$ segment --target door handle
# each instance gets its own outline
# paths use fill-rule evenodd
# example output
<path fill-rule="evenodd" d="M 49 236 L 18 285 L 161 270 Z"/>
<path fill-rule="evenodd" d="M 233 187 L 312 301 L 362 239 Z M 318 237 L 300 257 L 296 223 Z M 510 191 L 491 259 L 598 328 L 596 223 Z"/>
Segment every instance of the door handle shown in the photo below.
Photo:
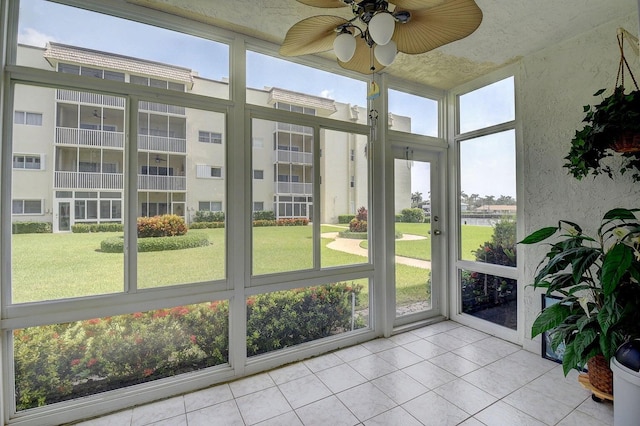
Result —
<path fill-rule="evenodd" d="M 435 234 L 436 236 L 441 235 L 441 231 L 439 230 L 434 230 L 433 232 L 434 236 Z"/>

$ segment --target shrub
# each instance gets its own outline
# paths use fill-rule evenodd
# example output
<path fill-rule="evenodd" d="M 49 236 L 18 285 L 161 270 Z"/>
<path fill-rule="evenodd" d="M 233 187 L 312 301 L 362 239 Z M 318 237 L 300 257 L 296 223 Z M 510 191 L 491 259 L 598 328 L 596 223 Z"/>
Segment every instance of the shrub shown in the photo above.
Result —
<path fill-rule="evenodd" d="M 355 215 L 351 214 L 346 214 L 348 215 L 339 215 L 338 218 L 338 223 L 341 224 L 349 224 L 351 220 L 355 218 Z"/>
<path fill-rule="evenodd" d="M 289 219 L 278 219 L 276 222 L 276 226 L 305 226 L 309 224 L 309 220 L 306 218 L 293 218 Z"/>
<path fill-rule="evenodd" d="M 64 324 L 48 325 L 15 330 L 13 342 L 15 362 L 16 404 L 19 411 L 188 372 L 228 362 L 229 337 L 228 302 L 220 301 L 87 320 Z M 322 338 L 351 329 L 352 323 L 352 297 L 358 298 L 363 286 L 357 284 L 337 283 L 252 296 L 246 300 L 247 316 L 247 355 L 251 356 Z M 362 318 L 353 319 L 353 329 L 364 327 Z"/>
<path fill-rule="evenodd" d="M 254 211 L 253 214 L 253 220 L 275 220 L 275 213 L 272 211 Z"/>
<path fill-rule="evenodd" d="M 138 252 L 144 252 L 187 249 L 201 247 L 209 245 L 209 242 L 205 236 L 197 234 L 191 234 L 182 236 L 168 237 L 144 238 L 138 239 Z M 100 251 L 107 253 L 123 253 L 124 241 L 123 237 L 113 237 L 101 241 Z"/>
<path fill-rule="evenodd" d="M 351 295 L 355 294 L 357 304 L 357 299 L 363 286 L 355 284 L 338 283 L 270 293 L 251 297 L 247 300 L 247 355 L 251 356 L 304 343 L 350 329 L 352 317 L 351 306 Z M 354 328 L 359 328 L 363 326 L 361 318 L 354 324 Z"/>
<path fill-rule="evenodd" d="M 197 211 L 194 218 L 194 222 L 225 222 L 225 213 L 222 211 Z"/>
<path fill-rule="evenodd" d="M 139 238 L 157 237 L 178 236 L 186 234 L 188 229 L 182 217 L 175 215 L 161 215 L 163 216 L 145 217 L 140 217 L 137 221 L 137 230 Z"/>
<path fill-rule="evenodd" d="M 52 233 L 52 222 L 13 222 L 12 225 L 12 234 L 19 234 L 42 233 Z"/>
<path fill-rule="evenodd" d="M 396 214 L 395 217 L 395 221 L 396 223 L 403 222 L 403 215 L 401 214 Z"/>
<path fill-rule="evenodd" d="M 89 224 L 85 223 L 79 223 L 72 225 L 72 233 L 82 233 L 109 232 L 123 232 L 124 226 L 120 223 L 99 223 L 101 224 L 93 223 Z"/>
<path fill-rule="evenodd" d="M 367 209 L 363 206 L 363 207 L 359 208 L 357 213 L 355 217 L 349 222 L 349 232 L 367 232 L 367 227 L 368 213 Z"/>
<path fill-rule="evenodd" d="M 419 208 L 406 208 L 401 211 L 402 218 L 402 222 L 409 223 L 423 223 L 425 218 L 425 214 L 423 209 Z"/>
<path fill-rule="evenodd" d="M 341 238 L 356 239 L 361 239 L 365 240 L 369 237 L 367 232 L 359 232 L 343 231 L 338 233 Z"/>
<path fill-rule="evenodd" d="M 189 227 L 189 229 L 206 229 L 221 228 L 225 228 L 225 223 L 223 222 L 193 222 Z"/>
<path fill-rule="evenodd" d="M 253 226 L 256 227 L 276 226 L 277 222 L 274 220 L 256 220 L 254 221 L 253 222 Z"/>

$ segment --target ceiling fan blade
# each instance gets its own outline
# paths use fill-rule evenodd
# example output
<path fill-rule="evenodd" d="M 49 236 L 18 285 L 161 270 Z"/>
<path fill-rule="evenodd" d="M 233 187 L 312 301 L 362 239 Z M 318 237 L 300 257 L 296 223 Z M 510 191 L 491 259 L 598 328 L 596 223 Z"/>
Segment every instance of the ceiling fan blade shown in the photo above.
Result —
<path fill-rule="evenodd" d="M 399 9 L 407 10 L 411 11 L 431 8 L 439 5 L 445 2 L 447 0 L 390 0 L 389 2 L 395 5 Z"/>
<path fill-rule="evenodd" d="M 280 54 L 284 56 L 296 56 L 317 53 L 327 51 L 333 49 L 333 43 L 337 34 L 334 29 L 343 24 L 349 22 L 345 19 L 337 16 L 322 15 L 305 19 L 295 24 L 289 29 L 281 46 L 280 50 Z"/>
<path fill-rule="evenodd" d="M 406 23 L 396 23 L 393 39 L 397 45 L 398 51 L 410 54 L 418 54 L 423 53 L 468 36 L 478 28 L 482 20 L 482 11 L 473 0 L 446 0 L 443 4 L 428 9 L 411 11 L 411 19 Z"/>
<path fill-rule="evenodd" d="M 296 0 L 303 4 L 315 7 L 324 8 L 336 8 L 349 6 L 340 0 Z"/>
<path fill-rule="evenodd" d="M 385 67 L 376 60 L 373 54 L 373 50 L 366 43 L 362 37 L 356 37 L 356 49 L 353 58 L 347 62 L 337 61 L 342 68 L 358 72 L 362 74 L 370 74 L 381 71 Z M 371 63 L 372 59 L 375 69 L 371 71 Z"/>

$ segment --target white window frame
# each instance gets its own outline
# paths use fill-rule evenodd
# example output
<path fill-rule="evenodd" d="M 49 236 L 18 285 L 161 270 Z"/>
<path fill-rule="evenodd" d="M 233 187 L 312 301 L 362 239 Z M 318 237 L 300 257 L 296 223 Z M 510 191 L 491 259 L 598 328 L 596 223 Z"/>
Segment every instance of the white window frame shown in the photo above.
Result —
<path fill-rule="evenodd" d="M 40 171 L 45 170 L 44 163 L 44 155 L 40 154 L 26 154 L 14 153 L 12 157 L 12 168 L 15 170 Z M 27 159 L 36 160 L 39 166 L 38 168 L 34 168 L 26 167 L 28 163 Z M 16 167 L 16 157 L 22 158 L 23 167 Z M 35 160 L 30 163 L 35 164 Z"/>
<path fill-rule="evenodd" d="M 200 130 L 198 133 L 198 141 L 202 143 L 218 144 L 222 144 L 222 133 L 209 131 L 204 131 Z"/>
<path fill-rule="evenodd" d="M 14 124 L 30 126 L 34 126 L 41 127 L 43 124 L 43 114 L 41 113 L 25 111 L 14 111 L 14 118 L 13 120 Z M 37 123 L 35 124 L 29 122 L 29 117 L 36 118 Z M 22 120 L 18 120 L 18 115 L 22 115 Z"/>
<path fill-rule="evenodd" d="M 31 199 L 28 198 L 24 199 L 12 199 L 12 215 L 15 216 L 43 215 L 44 213 L 43 208 L 44 200 L 40 199 Z M 40 204 L 40 208 L 39 212 L 25 212 L 25 207 L 28 202 L 32 203 L 36 202 Z M 14 203 L 21 202 L 22 207 L 19 213 L 14 212 Z"/>

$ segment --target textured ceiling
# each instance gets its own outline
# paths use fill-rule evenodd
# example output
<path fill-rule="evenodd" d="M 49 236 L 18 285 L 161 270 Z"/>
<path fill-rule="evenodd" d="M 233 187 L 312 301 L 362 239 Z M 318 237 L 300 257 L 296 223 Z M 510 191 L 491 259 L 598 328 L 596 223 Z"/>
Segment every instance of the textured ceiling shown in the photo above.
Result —
<path fill-rule="evenodd" d="M 393 76 L 443 89 L 447 89 L 480 76 L 515 61 L 519 58 L 558 43 L 590 29 L 615 19 L 638 14 L 638 0 L 475 0 L 483 12 L 483 21 L 479 28 L 469 37 L 420 55 L 399 55 L 391 66 L 383 71 Z M 128 2 L 169 12 L 261 39 L 280 44 L 289 28 L 303 18 L 324 14 L 339 15 L 349 18 L 350 8 L 330 9 L 320 9 L 304 5 L 294 0 L 128 0 Z M 639 32 L 637 27 L 626 29 L 636 36 Z"/>

